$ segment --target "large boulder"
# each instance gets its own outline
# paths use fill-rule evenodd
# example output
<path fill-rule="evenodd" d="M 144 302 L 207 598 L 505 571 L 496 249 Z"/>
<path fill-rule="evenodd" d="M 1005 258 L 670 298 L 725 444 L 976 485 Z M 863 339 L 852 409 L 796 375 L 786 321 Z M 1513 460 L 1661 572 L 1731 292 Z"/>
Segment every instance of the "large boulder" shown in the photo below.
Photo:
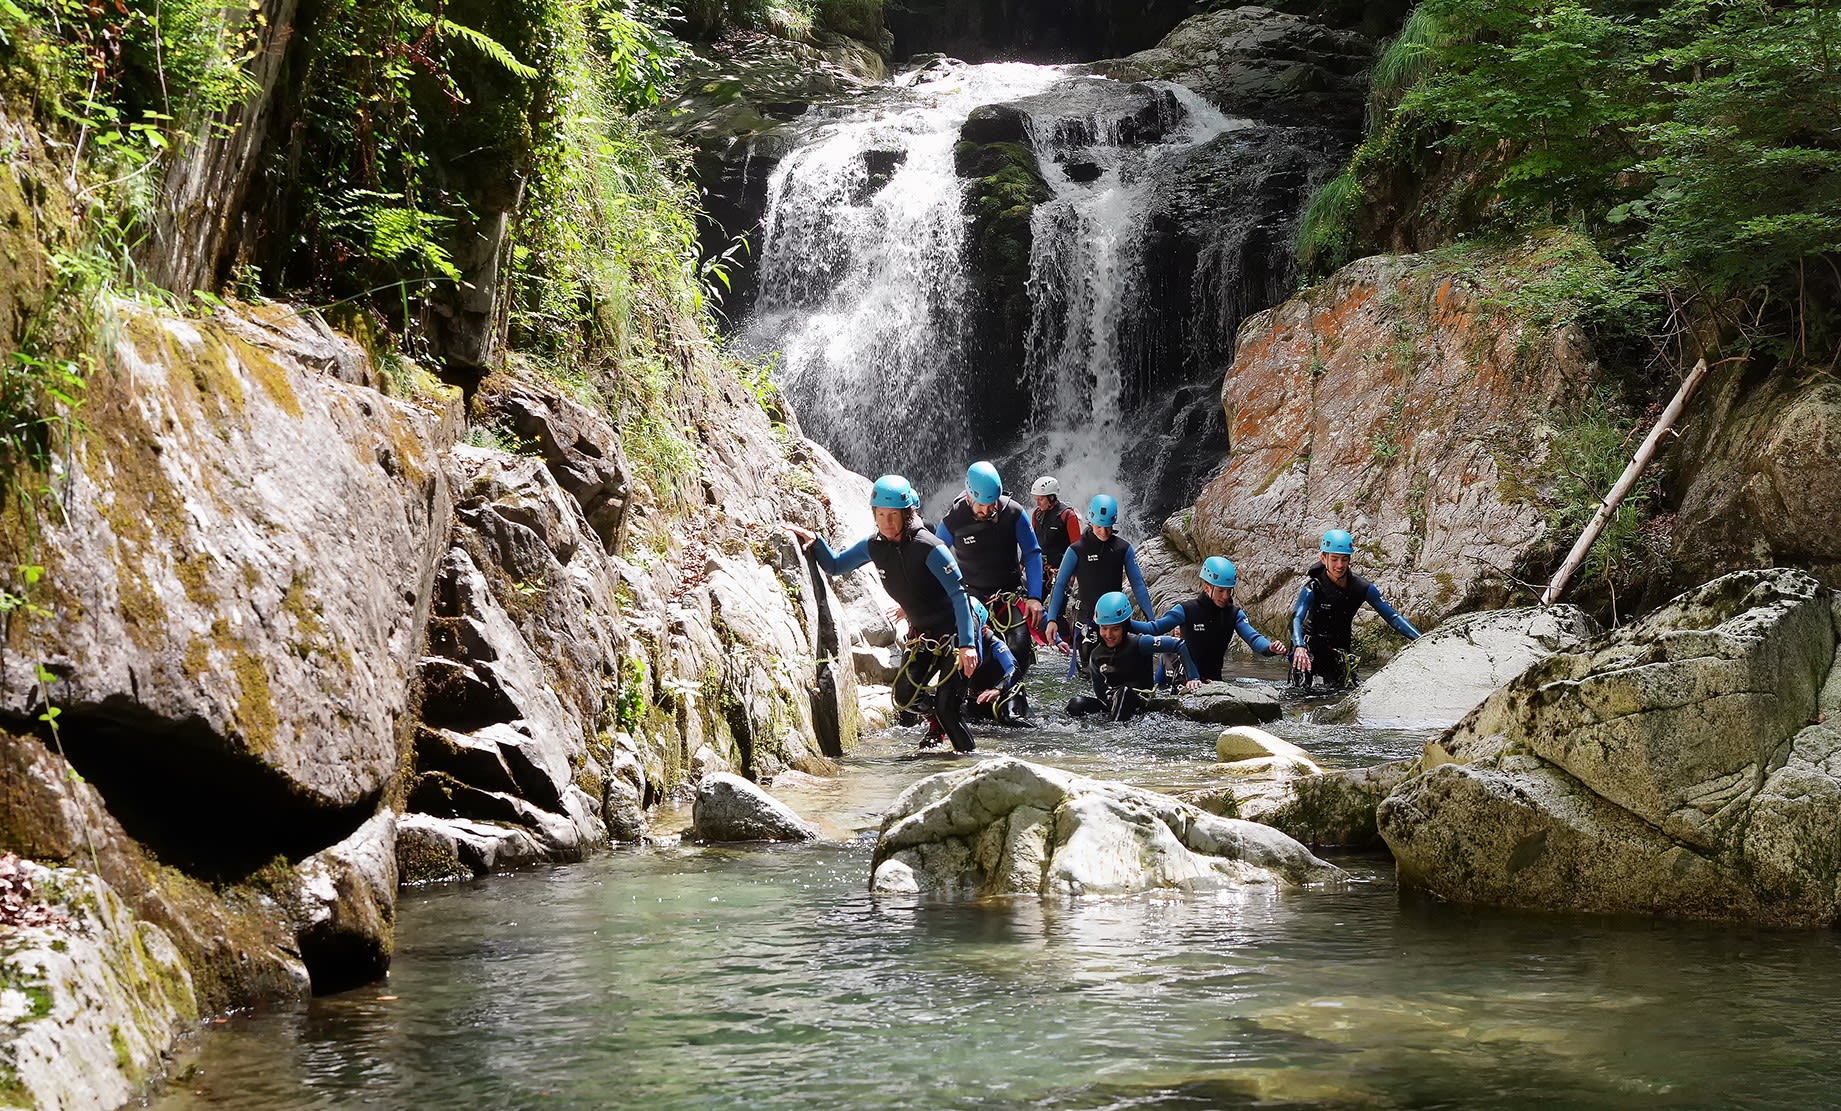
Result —
<path fill-rule="evenodd" d="M 1330 127 L 1347 132 L 1360 130 L 1368 69 L 1375 53 L 1372 41 L 1357 32 L 1329 28 L 1309 17 L 1249 5 L 1206 12 L 1184 19 L 1155 46 L 1120 59 L 1096 63 L 1090 68 L 1119 81 L 1167 80 L 1194 89 L 1229 114 L 1273 123 Z"/>
<path fill-rule="evenodd" d="M 1252 823 L 1217 817 L 1169 797 L 1122 784 L 1098 781 L 1006 756 L 925 778 L 904 792 L 885 815 L 874 855 L 872 885 L 876 890 L 984 895 L 1018 894 L 1047 895 L 1113 894 L 1164 888 L 1199 890 L 1256 885 L 1297 885 L 1335 880 L 1342 873 L 1278 831 Z"/>
<path fill-rule="evenodd" d="M 81 419 L 59 487 L 60 512 L 45 515 L 34 541 L 43 576 L 30 605 L 10 614 L 8 650 L 0 661 L 0 699 L 8 716 L 28 722 L 55 703 L 65 752 L 136 834 L 173 862 L 225 875 L 257 867 L 279 853 L 296 858 L 336 842 L 369 817 L 402 761 L 408 701 L 450 496 L 437 456 L 458 430 L 458 396 L 447 391 L 427 409 L 339 379 L 335 367 L 363 359 L 352 342 L 325 333 L 226 321 L 164 318 L 123 307 L 112 354 L 87 381 Z"/>
<path fill-rule="evenodd" d="M 1314 775 L 1285 778 L 1276 788 L 1235 794 L 1236 816 L 1275 827 L 1310 847 L 1334 847 L 1356 849 L 1378 849 L 1384 847 L 1377 826 L 1377 807 L 1403 779 L 1419 770 L 1418 759 L 1404 759 L 1359 768 L 1326 770 Z"/>
<path fill-rule="evenodd" d="M 1236 599 L 1263 629 L 1284 629 L 1315 539 L 1329 526 L 1350 528 L 1357 538 L 1356 571 L 1375 581 L 1394 606 L 1430 626 L 1445 615 L 1500 605 L 1518 588 L 1517 563 L 1549 540 L 1548 510 L 1540 492 L 1554 420 L 1583 399 L 1595 379 L 1595 365 L 1579 331 L 1536 319 L 1508 307 L 1517 291 L 1549 278 L 1571 249 L 1547 236 L 1510 249 L 1473 251 L 1460 266 L 1425 257 L 1365 259 L 1245 324 L 1221 393 L 1232 447 L 1225 467 L 1198 499 L 1187 529 L 1198 552 L 1228 554 L 1244 569 Z"/>
<path fill-rule="evenodd" d="M 54 869 L 7 854 L 0 856 L 0 1101 L 10 1107 L 113 1108 L 134 1101 L 161 1072 L 170 1048 L 196 1024 L 200 1012 L 186 964 L 170 937 L 156 925 L 138 920 L 108 885 L 94 875 L 69 868 Z"/>
<path fill-rule="evenodd" d="M 693 826 L 697 839 L 709 842 L 767 841 L 809 841 L 817 838 L 818 830 L 787 806 L 750 781 L 729 773 L 716 772 L 706 776 L 698 786 L 693 808 Z"/>
<path fill-rule="evenodd" d="M 385 808 L 343 841 L 303 861 L 296 869 L 297 884 L 293 910 L 299 947 L 304 962 L 311 968 L 315 991 L 324 994 L 379 979 L 387 973 L 394 944 L 395 897 L 399 879 L 396 852 L 396 812 Z"/>
<path fill-rule="evenodd" d="M 1785 925 L 1833 925 L 1841 915 L 1841 783 L 1833 769 L 1841 751 L 1841 730 L 1822 722 L 1825 685 L 1835 689 L 1836 621 L 1830 594 L 1804 572 L 1767 570 L 1732 573 L 1689 592 L 1633 624 L 1535 665 L 1495 693 L 1427 749 L 1421 772 L 1401 783 L 1379 808 L 1379 829 L 1398 860 L 1402 879 L 1453 900 L 1511 906 L 1746 919 Z"/>
<path fill-rule="evenodd" d="M 1354 722 L 1370 727 L 1449 728 L 1498 687 L 1552 653 L 1574 650 L 1600 631 L 1595 621 L 1574 606 L 1558 605 L 1477 613 L 1454 618 L 1404 648 L 1346 698 L 1314 714 L 1313 721 Z"/>
<path fill-rule="evenodd" d="M 1716 369 L 1698 394 L 1681 428 L 1681 438 L 1668 457 L 1677 474 L 1671 483 L 1679 497 L 1667 560 L 1668 576 L 1676 586 L 1690 585 L 1737 568 L 1760 566 L 1804 567 L 1831 588 L 1841 588 L 1841 551 L 1834 534 L 1841 517 L 1841 384 L 1821 375 L 1800 379 L 1741 364 Z"/>

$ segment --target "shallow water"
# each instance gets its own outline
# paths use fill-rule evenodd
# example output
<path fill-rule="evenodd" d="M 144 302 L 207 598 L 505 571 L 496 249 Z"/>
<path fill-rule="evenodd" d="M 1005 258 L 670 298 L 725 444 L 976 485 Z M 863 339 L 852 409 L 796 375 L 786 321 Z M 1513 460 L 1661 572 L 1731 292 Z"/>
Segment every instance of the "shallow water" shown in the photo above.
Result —
<path fill-rule="evenodd" d="M 954 761 L 913 757 L 909 735 L 870 737 L 842 780 L 785 796 L 842 839 L 813 846 L 621 850 L 578 864 L 405 894 L 399 906 L 397 959 L 387 983 L 208 1028 L 156 1109 L 749 1107 L 1330 1108 L 1692 1107 L 1811 1108 L 1841 1101 L 1841 1036 L 1832 1020 L 1841 983 L 1841 939 L 1830 933 L 1464 911 L 1400 894 L 1385 859 L 1340 858 L 1355 878 L 1341 890 L 1063 901 L 1017 899 L 960 904 L 867 894 L 873 828 L 883 805 L 907 784 Z M 1053 722 L 1039 733 L 985 730 L 979 745 L 1080 771 L 1169 787 L 1205 781 L 1213 732 L 1155 716 L 1118 730 Z M 1279 730 L 1332 763 L 1358 764 L 1415 751 L 1426 735 L 1318 727 L 1288 717 Z"/>

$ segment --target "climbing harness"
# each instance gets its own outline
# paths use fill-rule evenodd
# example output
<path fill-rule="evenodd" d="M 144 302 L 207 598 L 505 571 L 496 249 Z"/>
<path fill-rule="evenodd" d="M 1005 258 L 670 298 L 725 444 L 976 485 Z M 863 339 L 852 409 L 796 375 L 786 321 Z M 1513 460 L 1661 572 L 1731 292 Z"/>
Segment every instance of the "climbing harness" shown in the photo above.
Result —
<path fill-rule="evenodd" d="M 952 639 L 923 636 L 911 637 L 904 645 L 906 654 L 893 686 L 899 687 L 906 678 L 913 687 L 913 695 L 893 708 L 897 714 L 909 712 L 925 697 L 931 695 L 949 680 L 953 672 L 952 668 L 939 668 L 942 658 L 956 653 L 957 647 Z M 915 665 L 924 660 L 925 664 L 917 677 L 912 673 Z"/>
<path fill-rule="evenodd" d="M 994 594 L 988 601 L 990 617 L 989 623 L 994 632 L 1004 638 L 1009 632 L 1025 624 L 1028 620 L 1028 611 L 1024 606 L 1022 597 L 1016 590 L 1007 590 Z"/>

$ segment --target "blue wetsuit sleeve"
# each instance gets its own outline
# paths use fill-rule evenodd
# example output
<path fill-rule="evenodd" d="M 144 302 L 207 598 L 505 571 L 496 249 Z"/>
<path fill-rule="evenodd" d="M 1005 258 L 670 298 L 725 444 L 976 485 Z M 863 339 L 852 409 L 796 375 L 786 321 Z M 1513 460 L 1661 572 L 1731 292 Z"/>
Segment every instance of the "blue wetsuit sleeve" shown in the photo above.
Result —
<path fill-rule="evenodd" d="M 1016 532 L 1018 545 L 1022 553 L 1026 582 L 1026 597 L 1038 600 L 1042 598 L 1043 553 L 1028 513 L 1021 513 L 1018 517 Z"/>
<path fill-rule="evenodd" d="M 870 561 L 867 537 L 839 554 L 833 551 L 821 536 L 816 539 L 811 549 L 818 566 L 831 576 L 844 574 L 859 568 Z"/>
<path fill-rule="evenodd" d="M 1186 615 L 1182 605 L 1178 604 L 1169 611 L 1151 622 L 1134 621 L 1130 623 L 1133 631 L 1155 635 L 1163 635 L 1169 633 L 1182 625 Z"/>
<path fill-rule="evenodd" d="M 954 542 L 953 536 L 943 516 L 935 525 L 934 528 L 935 534 L 944 541 L 948 548 L 951 548 Z"/>
<path fill-rule="evenodd" d="M 990 648 L 991 659 L 995 660 L 1003 670 L 1002 678 L 998 686 L 999 691 L 1008 691 L 1015 679 L 1015 658 L 1002 638 L 992 635 L 988 635 L 983 638 L 984 644 Z"/>
<path fill-rule="evenodd" d="M 1164 636 L 1144 636 L 1138 642 L 1140 653 L 1147 655 L 1167 653 L 1179 654 L 1183 662 L 1187 679 L 1199 679 L 1200 675 L 1186 643 L 1179 638 Z"/>
<path fill-rule="evenodd" d="M 1135 599 L 1141 611 L 1148 617 L 1155 613 L 1148 589 L 1132 547 L 1128 545 L 1125 554 L 1125 570 Z"/>
<path fill-rule="evenodd" d="M 954 610 L 960 647 L 977 647 L 980 639 L 958 566 L 949 549 L 944 547 L 936 547 L 927 556 L 927 565 L 939 582 L 944 586 Z"/>
<path fill-rule="evenodd" d="M 1058 571 L 1049 606 L 1045 614 L 1044 623 L 1058 622 L 1065 602 L 1069 583 L 1073 575 L 1079 557 L 1071 547 L 1064 555 Z"/>
<path fill-rule="evenodd" d="M 1417 639 L 1422 635 L 1405 617 L 1383 600 L 1377 587 L 1369 583 L 1366 600 L 1396 632 L 1410 640 Z"/>
<path fill-rule="evenodd" d="M 1263 655 L 1269 651 L 1272 642 L 1252 626 L 1244 610 L 1238 611 L 1236 626 L 1238 633 L 1248 644 L 1255 653 Z"/>
<path fill-rule="evenodd" d="M 1294 648 L 1303 644 L 1304 640 L 1303 624 L 1310 608 L 1313 592 L 1312 584 L 1308 580 L 1300 593 L 1292 613 L 1292 643 Z"/>

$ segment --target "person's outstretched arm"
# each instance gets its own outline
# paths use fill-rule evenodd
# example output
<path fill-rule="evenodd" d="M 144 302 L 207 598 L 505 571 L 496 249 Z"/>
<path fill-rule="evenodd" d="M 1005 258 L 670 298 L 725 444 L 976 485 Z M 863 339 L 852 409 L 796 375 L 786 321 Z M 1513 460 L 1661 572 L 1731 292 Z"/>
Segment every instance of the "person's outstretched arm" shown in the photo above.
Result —
<path fill-rule="evenodd" d="M 1272 654 L 1273 642 L 1253 627 L 1244 610 L 1238 610 L 1236 617 L 1236 631 L 1255 653 L 1261 655 Z"/>
<path fill-rule="evenodd" d="M 1165 636 L 1144 636 L 1139 639 L 1138 644 L 1140 654 L 1148 655 L 1170 653 L 1178 654 L 1184 663 L 1186 681 L 1200 682 L 1200 674 L 1186 643 L 1180 638 Z"/>
<path fill-rule="evenodd" d="M 1396 632 L 1410 640 L 1416 640 L 1422 635 L 1408 620 L 1385 601 L 1375 585 L 1370 583 L 1367 591 L 1366 600 Z"/>
<path fill-rule="evenodd" d="M 1078 561 L 1077 553 L 1071 546 L 1064 555 L 1057 573 L 1054 589 L 1044 619 L 1045 625 L 1057 623 L 1060 619 L 1071 580 Z"/>
<path fill-rule="evenodd" d="M 1294 647 L 1302 647 L 1304 643 L 1304 635 L 1303 626 L 1310 609 L 1313 595 L 1313 584 L 1307 580 L 1298 597 L 1292 613 L 1292 642 Z"/>
<path fill-rule="evenodd" d="M 1043 553 L 1028 513 L 1023 511 L 1018 517 L 1016 529 L 1016 541 L 1021 552 L 1026 581 L 1025 598 L 1040 601 L 1042 597 L 1043 563 Z"/>
<path fill-rule="evenodd" d="M 1154 606 L 1137 560 L 1134 548 L 1128 544 L 1125 555 L 1125 571 L 1135 600 L 1142 613 L 1148 618 L 1155 613 Z"/>
<path fill-rule="evenodd" d="M 1128 624 L 1131 631 L 1144 634 L 1157 635 L 1166 634 L 1181 626 L 1186 616 L 1183 606 L 1178 603 L 1169 611 L 1152 621 L 1131 620 Z"/>
<path fill-rule="evenodd" d="M 813 556 L 818 566 L 828 574 L 834 576 L 849 573 L 871 561 L 868 546 L 869 538 L 865 538 L 840 553 L 833 550 L 824 538 L 813 536 L 806 548 Z"/>

